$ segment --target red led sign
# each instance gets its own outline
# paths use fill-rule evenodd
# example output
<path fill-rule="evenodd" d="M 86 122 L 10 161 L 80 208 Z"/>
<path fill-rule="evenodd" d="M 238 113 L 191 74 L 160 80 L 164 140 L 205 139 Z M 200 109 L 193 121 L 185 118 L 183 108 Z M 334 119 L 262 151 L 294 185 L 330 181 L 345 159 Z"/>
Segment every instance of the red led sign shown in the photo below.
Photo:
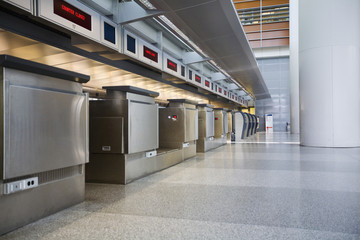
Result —
<path fill-rule="evenodd" d="M 234 95 L 232 95 L 232 99 L 234 99 Z"/>
<path fill-rule="evenodd" d="M 210 82 L 206 80 L 205 81 L 205 85 L 206 87 L 210 87 Z"/>
<path fill-rule="evenodd" d="M 145 57 L 155 62 L 158 62 L 158 53 L 145 46 L 143 47 L 144 53 L 143 52 L 144 57 Z"/>
<path fill-rule="evenodd" d="M 88 14 L 68 3 L 62 0 L 54 0 L 54 12 L 55 14 L 64 18 L 82 27 L 91 31 L 92 27 L 91 26 L 91 15 Z"/>
<path fill-rule="evenodd" d="M 201 83 L 201 77 L 197 75 L 195 75 L 195 80 L 196 82 Z"/>
<path fill-rule="evenodd" d="M 218 120 L 217 116 L 215 119 L 216 120 Z"/>
<path fill-rule="evenodd" d="M 225 89 L 224 91 L 224 95 L 227 95 L 227 91 Z"/>
<path fill-rule="evenodd" d="M 175 71 L 177 71 L 177 64 L 172 61 L 168 59 L 167 60 L 167 67 L 172 70 Z"/>
<path fill-rule="evenodd" d="M 222 88 L 219 87 L 219 93 L 222 93 Z"/>

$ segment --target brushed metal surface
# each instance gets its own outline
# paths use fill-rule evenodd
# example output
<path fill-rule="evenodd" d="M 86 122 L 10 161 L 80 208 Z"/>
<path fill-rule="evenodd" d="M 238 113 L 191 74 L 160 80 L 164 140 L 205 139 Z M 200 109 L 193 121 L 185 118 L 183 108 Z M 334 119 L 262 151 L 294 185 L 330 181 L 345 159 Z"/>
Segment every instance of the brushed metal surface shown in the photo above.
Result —
<path fill-rule="evenodd" d="M 179 142 L 181 143 L 186 142 L 185 131 L 186 126 L 185 125 L 185 108 L 169 107 L 167 108 L 163 108 L 159 109 L 159 138 L 161 147 L 171 147 L 171 142 Z M 172 118 L 176 115 L 176 119 Z"/>
<path fill-rule="evenodd" d="M 186 104 L 177 102 L 169 103 L 169 107 L 159 109 L 159 133 L 160 145 L 163 147 L 169 147 L 173 146 L 173 143 L 175 142 L 182 143 L 178 146 L 185 142 L 193 141 L 198 139 L 198 111 L 195 107 L 195 105 Z M 176 116 L 176 118 L 173 117 Z"/>
<path fill-rule="evenodd" d="M 66 167 L 85 163 L 86 157 L 86 131 L 86 98 L 84 95 L 52 91 L 20 86 L 10 85 L 8 96 L 8 112 L 5 116 L 6 125 L 5 132 L 6 137 L 4 166 L 5 170 L 5 179 Z"/>
<path fill-rule="evenodd" d="M 216 138 L 220 138 L 225 134 L 224 129 L 224 115 L 222 110 L 214 110 L 214 114 L 215 120 L 214 119 L 215 132 L 214 137 Z"/>
<path fill-rule="evenodd" d="M 8 195 L 0 198 L 0 235 L 4 234 L 8 232 L 59 211 L 81 202 L 85 200 L 85 185 L 84 174 L 79 175 L 61 180 L 48 183 L 27 191 L 22 191 L 15 194 Z"/>
<path fill-rule="evenodd" d="M 214 118 L 214 111 L 210 110 L 207 110 L 206 113 L 206 134 L 205 136 L 206 138 L 213 137 L 215 133 L 214 120 L 215 116 Z"/>
<path fill-rule="evenodd" d="M 198 110 L 196 109 L 185 108 L 185 142 L 196 140 L 198 139 Z"/>
<path fill-rule="evenodd" d="M 124 121 L 123 117 L 95 117 L 91 118 L 90 125 L 91 129 L 90 130 L 91 135 L 90 136 L 90 147 L 91 153 L 106 153 L 110 154 L 117 153 L 124 153 L 124 139 L 123 135 L 124 131 Z"/>
<path fill-rule="evenodd" d="M 159 147 L 158 126 L 158 121 L 159 116 L 158 111 L 158 105 L 154 104 L 150 104 L 132 101 L 128 101 L 128 106 L 128 154 L 139 152 L 155 149 Z"/>

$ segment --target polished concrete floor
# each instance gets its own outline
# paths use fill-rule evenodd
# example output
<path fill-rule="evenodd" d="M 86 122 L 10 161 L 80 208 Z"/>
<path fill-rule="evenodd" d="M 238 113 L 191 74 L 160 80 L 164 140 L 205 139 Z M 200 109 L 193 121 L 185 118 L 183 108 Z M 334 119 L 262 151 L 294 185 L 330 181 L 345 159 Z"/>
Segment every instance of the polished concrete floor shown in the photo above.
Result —
<path fill-rule="evenodd" d="M 1 239 L 88 239 L 262 239 L 299 239 L 304 240 L 327 239 L 360 239 L 360 148 L 336 149 L 300 147 L 298 143 L 298 137 L 283 133 L 275 133 L 271 135 L 259 134 L 239 143 L 230 144 L 198 156 L 183 163 L 125 186 L 118 185 L 88 184 L 86 191 L 86 202 L 19 229 L 2 237 Z"/>

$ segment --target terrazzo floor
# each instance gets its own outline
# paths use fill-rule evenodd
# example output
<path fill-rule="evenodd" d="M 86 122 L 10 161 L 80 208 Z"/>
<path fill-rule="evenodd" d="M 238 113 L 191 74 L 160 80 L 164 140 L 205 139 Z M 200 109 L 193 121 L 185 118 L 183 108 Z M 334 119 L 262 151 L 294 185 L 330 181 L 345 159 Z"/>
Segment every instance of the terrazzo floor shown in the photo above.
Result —
<path fill-rule="evenodd" d="M 310 240 L 321 239 L 331 240 L 360 239 L 360 148 L 348 148 L 338 149 L 299 147 L 298 136 L 284 133 L 276 133 L 269 135 L 260 133 L 242 142 L 230 144 L 188 160 L 180 164 L 127 185 L 87 184 L 85 202 L 2 236 L 0 239 L 65 239 L 69 240 L 94 239 L 265 239 L 287 240 L 292 239 Z"/>

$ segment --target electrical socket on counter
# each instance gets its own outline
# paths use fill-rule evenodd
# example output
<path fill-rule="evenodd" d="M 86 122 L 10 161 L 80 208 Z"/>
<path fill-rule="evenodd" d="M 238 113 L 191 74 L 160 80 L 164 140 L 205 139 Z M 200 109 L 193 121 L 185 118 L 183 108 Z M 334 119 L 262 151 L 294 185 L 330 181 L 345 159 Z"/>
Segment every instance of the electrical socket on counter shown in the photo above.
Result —
<path fill-rule="evenodd" d="M 30 178 L 22 180 L 6 183 L 4 185 L 4 194 L 11 194 L 16 192 L 25 190 L 33 188 L 38 186 L 38 177 L 32 177 L 34 178 Z"/>

